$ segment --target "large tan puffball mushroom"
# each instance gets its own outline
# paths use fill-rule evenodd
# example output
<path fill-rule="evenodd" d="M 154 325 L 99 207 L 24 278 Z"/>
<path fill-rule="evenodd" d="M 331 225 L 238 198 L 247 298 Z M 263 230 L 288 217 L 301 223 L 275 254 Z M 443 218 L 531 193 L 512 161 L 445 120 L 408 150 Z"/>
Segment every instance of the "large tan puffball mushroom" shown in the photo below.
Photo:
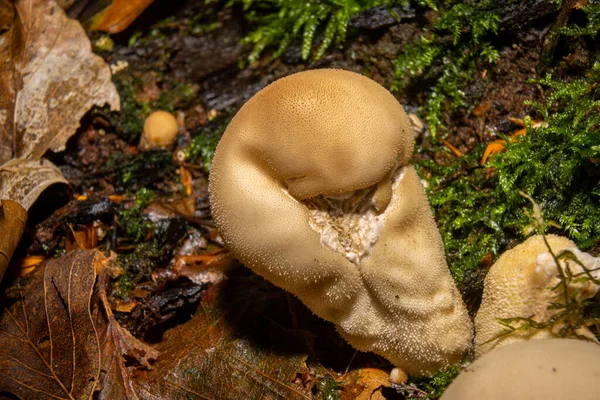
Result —
<path fill-rule="evenodd" d="M 440 400 L 563 400 L 567 399 L 588 400 L 596 400 L 600 398 L 600 346 L 594 343 L 570 339 L 545 339 L 524 341 L 490 351 L 465 369 L 446 390 Z"/>
<path fill-rule="evenodd" d="M 139 146 L 141 150 L 160 148 L 170 148 L 174 143 L 176 139 L 178 131 L 178 124 L 176 119 L 170 112 L 160 110 L 151 113 L 146 119 L 144 123 L 144 129 Z"/>
<path fill-rule="evenodd" d="M 317 315 L 336 324 L 339 333 L 355 348 L 380 354 L 408 373 L 418 375 L 430 373 L 445 365 L 458 361 L 471 344 L 472 325 L 446 265 L 441 239 L 433 219 L 423 187 L 413 167 L 408 165 L 413 149 L 413 136 L 410 123 L 399 103 L 387 90 L 366 77 L 346 71 L 325 69 L 302 72 L 280 79 L 259 92 L 243 106 L 231 122 L 218 145 L 213 161 L 209 187 L 213 217 L 225 243 L 237 258 L 261 276 L 294 294 Z"/>
<path fill-rule="evenodd" d="M 558 268 L 542 237 L 538 235 L 530 238 L 521 244 L 505 252 L 490 269 L 485 279 L 482 303 L 475 319 L 476 341 L 476 357 L 496 347 L 527 339 L 539 339 L 556 337 L 565 325 L 564 319 L 559 319 L 551 326 L 547 324 L 562 310 L 551 307 L 551 303 L 565 305 L 563 286 L 557 286 L 560 281 Z M 555 255 L 564 250 L 570 250 L 587 269 L 592 270 L 600 268 L 600 260 L 578 250 L 573 242 L 566 238 L 553 235 L 547 235 L 548 244 Z M 595 296 L 600 287 L 590 280 L 573 280 L 567 289 L 578 303 Z M 548 325 L 546 329 L 531 328 L 524 330 L 517 330 L 505 335 L 507 327 L 502 325 L 499 320 L 516 317 L 531 318 L 538 323 Z M 567 266 L 574 275 L 583 272 L 583 268 L 576 262 L 564 260 L 560 262 L 562 271 L 566 271 Z M 587 327 L 583 326 L 576 330 L 577 335 L 592 340 L 596 339 Z M 521 324 L 516 320 L 512 326 L 516 327 Z M 598 275 L 598 271 L 592 273 Z"/>

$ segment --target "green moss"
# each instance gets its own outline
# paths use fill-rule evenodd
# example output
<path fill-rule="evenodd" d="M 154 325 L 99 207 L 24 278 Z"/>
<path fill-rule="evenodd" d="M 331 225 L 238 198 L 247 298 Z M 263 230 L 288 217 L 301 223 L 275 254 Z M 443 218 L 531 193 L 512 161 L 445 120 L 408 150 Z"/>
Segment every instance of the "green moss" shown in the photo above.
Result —
<path fill-rule="evenodd" d="M 118 261 L 124 272 L 123 279 L 125 283 L 131 281 L 131 287 L 143 279 L 148 279 L 151 272 L 160 266 L 163 266 L 171 260 L 173 251 L 179 240 L 186 233 L 188 226 L 183 218 L 168 219 L 161 220 L 154 224 L 145 225 L 144 228 L 147 233 L 143 235 L 142 239 L 150 238 L 142 243 L 137 243 L 131 252 L 118 254 Z M 133 217 L 147 221 L 141 216 L 141 212 L 149 200 L 150 195 L 146 192 L 140 196 L 134 207 L 137 211 L 132 212 Z"/>
<path fill-rule="evenodd" d="M 257 27 L 243 39 L 243 43 L 251 43 L 254 47 L 247 60 L 251 63 L 258 59 L 265 49 L 269 47 L 276 48 L 274 56 L 279 57 L 292 44 L 296 41 L 301 41 L 302 60 L 307 60 L 313 52 L 313 59 L 318 60 L 332 44 L 341 45 L 345 40 L 350 19 L 356 14 L 367 9 L 384 4 L 391 4 L 392 0 L 242 0 L 231 0 L 228 4 L 242 4 L 245 11 L 245 17 Z M 313 51 L 315 44 L 321 37 L 318 47 Z"/>
<path fill-rule="evenodd" d="M 477 69 L 484 66 L 488 67 L 494 64 L 500 56 L 490 40 L 497 32 L 500 15 L 496 12 L 490 10 L 491 1 L 487 0 L 473 4 L 471 3 L 443 0 L 426 2 L 429 6 L 439 11 L 439 17 L 436 22 L 427 27 L 420 40 L 407 46 L 394 63 L 395 71 L 395 79 L 391 90 L 401 90 L 411 83 L 425 88 L 426 99 L 422 111 L 434 137 L 442 125 L 442 115 L 444 111 L 461 107 L 470 107 L 462 89 L 473 80 Z"/>
<path fill-rule="evenodd" d="M 514 199 L 519 189 L 527 193 L 540 204 L 547 219 L 556 221 L 564 232 L 584 248 L 590 247 L 600 235 L 600 130 L 600 62 L 597 62 L 587 76 L 570 82 L 564 82 L 552 79 L 550 75 L 536 82 L 550 90 L 543 104 L 531 104 L 548 126 L 535 129 L 528 125 L 528 134 L 515 143 L 509 141 L 506 152 L 500 155 L 495 161 L 500 187 L 510 200 Z"/>
<path fill-rule="evenodd" d="M 419 393 L 419 396 L 409 397 L 407 398 L 416 398 L 426 400 L 430 400 L 439 399 L 446 389 L 458 375 L 461 371 L 460 367 L 455 365 L 440 370 L 430 377 L 413 379 L 410 379 L 408 383 L 414 385 L 427 394 Z"/>
<path fill-rule="evenodd" d="M 113 282 L 111 294 L 117 297 L 122 300 L 126 300 L 131 290 L 134 288 L 135 284 L 129 275 L 125 274 L 121 274 L 115 282 Z"/>
<path fill-rule="evenodd" d="M 581 8 L 581 12 L 585 13 L 585 24 L 572 25 L 564 28 L 559 32 L 567 36 L 589 36 L 595 39 L 600 29 L 600 3 L 596 2 L 590 2 Z"/>
<path fill-rule="evenodd" d="M 113 75 L 113 82 L 118 90 L 121 101 L 121 110 L 118 112 L 112 112 L 106 107 L 101 110 L 99 114 L 106 118 L 117 134 L 118 134 L 126 140 L 131 142 L 140 136 L 143 128 L 144 119 L 148 111 L 147 105 L 138 103 L 134 96 L 132 83 L 124 80 L 118 75 Z"/>
<path fill-rule="evenodd" d="M 123 229 L 127 237 L 131 239 L 135 242 L 139 242 L 143 240 L 151 230 L 153 227 L 151 222 L 142 215 L 142 211 L 148 206 L 154 197 L 154 193 L 144 187 L 136 192 L 136 198 L 135 205 L 128 209 L 124 210 L 119 213 L 119 224 Z"/>
<path fill-rule="evenodd" d="M 191 84 L 187 83 L 178 83 L 171 89 L 163 91 L 158 99 L 152 105 L 152 109 L 165 110 L 174 113 L 176 109 L 184 108 L 190 105 L 196 98 L 197 92 Z"/>
<path fill-rule="evenodd" d="M 232 117 L 233 113 L 227 113 L 224 115 L 219 117 L 200 129 L 195 135 L 187 149 L 185 151 L 186 159 L 191 162 L 196 163 L 201 163 L 206 173 L 210 171 L 215 150 L 220 139 Z"/>
<path fill-rule="evenodd" d="M 114 153 L 109 159 L 105 167 L 101 172 L 111 178 L 115 187 L 118 191 L 133 190 L 137 190 L 144 187 L 159 184 L 173 175 L 175 170 L 175 166 L 172 154 L 166 150 L 152 150 L 134 154 Z"/>
<path fill-rule="evenodd" d="M 337 382 L 329 375 L 325 375 L 318 380 L 317 387 L 317 398 L 324 400 L 341 400 L 340 391 L 342 384 Z"/>
<path fill-rule="evenodd" d="M 527 119 L 527 135 L 519 137 L 519 142 L 509 142 L 505 151 L 492 157 L 484 168 L 478 164 L 485 146 L 480 145 L 474 152 L 441 165 L 428 157 L 416 161 L 420 174 L 429 181 L 428 194 L 435 211 L 453 275 L 460 283 L 468 272 L 477 269 L 482 260 L 495 258 L 511 240 L 521 241 L 530 224 L 527 213 L 529 202 L 518 193 L 524 191 L 539 203 L 548 219 L 560 225 L 558 232 L 570 237 L 584 250 L 600 237 L 600 70 L 598 62 L 585 78 L 566 83 L 554 80 L 549 76 L 536 83 L 549 88 L 544 104 L 532 104 L 547 126 L 534 128 Z M 422 148 L 417 151 L 424 155 L 445 150 L 440 144 L 428 149 Z"/>

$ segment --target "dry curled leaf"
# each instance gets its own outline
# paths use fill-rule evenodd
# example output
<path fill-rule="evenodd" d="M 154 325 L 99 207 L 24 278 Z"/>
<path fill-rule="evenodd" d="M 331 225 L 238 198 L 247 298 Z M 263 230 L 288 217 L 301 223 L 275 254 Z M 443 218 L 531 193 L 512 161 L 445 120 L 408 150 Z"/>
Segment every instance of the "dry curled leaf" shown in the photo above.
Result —
<path fill-rule="evenodd" d="M 0 167 L 0 198 L 5 198 L 16 202 L 22 205 L 27 211 L 31 207 L 40 194 L 48 187 L 53 184 L 58 183 L 68 184 L 60 170 L 49 161 L 44 159 L 40 160 L 29 160 L 13 159 Z"/>
<path fill-rule="evenodd" d="M 27 212 L 22 206 L 17 203 L 7 200 L 0 200 L 0 281 L 2 278 L 14 251 L 18 245 L 19 241 L 24 229 L 27 218 Z"/>
<path fill-rule="evenodd" d="M 360 394 L 356 398 L 356 400 L 368 400 L 385 399 L 381 392 L 382 387 L 383 388 L 392 386 L 389 378 L 389 372 L 384 371 L 376 368 L 361 368 L 363 369 L 356 370 L 351 373 L 356 380 L 356 383 L 361 385 L 364 388 Z"/>
<path fill-rule="evenodd" d="M 0 165 L 13 158 L 38 159 L 49 149 L 56 151 L 62 150 L 68 138 L 76 132 L 82 117 L 92 106 L 108 104 L 117 111 L 120 105 L 117 91 L 111 80 L 110 69 L 103 59 L 92 52 L 90 41 L 79 23 L 67 17 L 62 9 L 52 0 L 16 0 L 14 21 L 10 29 L 0 36 Z"/>
<path fill-rule="evenodd" d="M 306 370 L 306 352 L 284 352 L 263 346 L 252 339 L 241 336 L 239 330 L 232 326 L 230 311 L 235 313 L 244 311 L 231 309 L 231 303 L 223 299 L 222 295 L 226 282 L 222 282 L 207 289 L 196 314 L 190 321 L 167 332 L 159 346 L 160 356 L 155 365 L 155 369 L 140 379 L 134 381 L 141 398 L 152 399 L 249 399 L 253 398 L 268 399 L 311 399 L 310 393 L 301 385 L 295 382 L 296 375 Z"/>
<path fill-rule="evenodd" d="M 151 370 L 150 361 L 158 358 L 158 351 L 138 340 L 129 332 L 118 324 L 110 308 L 106 293 L 107 278 L 110 272 L 110 268 L 105 268 L 100 273 L 98 285 L 101 308 L 104 312 L 96 310 L 97 323 L 101 347 L 102 359 L 101 390 L 97 398 L 101 400 L 121 399 L 126 400 L 139 398 L 134 390 L 132 374 L 137 371 L 140 367 L 145 370 Z M 125 356 L 129 360 L 135 360 L 138 365 L 126 365 Z"/>
<path fill-rule="evenodd" d="M 9 0 L 0 0 L 0 35 L 4 31 L 10 28 L 12 24 L 14 16 L 14 8 L 12 2 Z"/>
<path fill-rule="evenodd" d="M 93 19 L 91 27 L 92 30 L 102 31 L 110 33 L 117 33 L 122 31 L 128 27 L 154 0 L 113 0 L 111 5 L 110 5 Z"/>
<path fill-rule="evenodd" d="M 11 306 L 0 311 L 0 392 L 9 392 L 24 400 L 31 399 L 91 399 L 98 383 L 100 372 L 100 347 L 90 311 L 91 298 L 96 276 L 96 269 L 100 267 L 106 258 L 101 253 L 94 251 L 74 251 L 58 259 L 52 259 L 34 271 L 19 300 Z"/>

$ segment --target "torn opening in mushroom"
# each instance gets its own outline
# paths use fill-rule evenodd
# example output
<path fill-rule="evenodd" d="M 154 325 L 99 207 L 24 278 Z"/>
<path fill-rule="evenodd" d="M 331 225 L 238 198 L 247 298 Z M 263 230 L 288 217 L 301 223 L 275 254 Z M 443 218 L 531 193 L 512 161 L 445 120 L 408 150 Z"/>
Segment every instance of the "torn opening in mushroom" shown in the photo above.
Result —
<path fill-rule="evenodd" d="M 333 196 L 327 196 L 321 195 L 301 202 L 309 209 L 308 225 L 320 235 L 320 243 L 324 246 L 343 255 L 353 264 L 358 265 L 363 257 L 369 254 L 379 238 L 379 234 L 385 222 L 387 207 L 393 196 L 394 190 L 402 179 L 404 168 L 397 168 L 390 176 L 386 175 L 382 181 L 368 188 L 357 190 L 343 195 Z M 387 197 L 383 202 L 379 199 Z M 388 192 L 381 195 L 382 191 Z"/>

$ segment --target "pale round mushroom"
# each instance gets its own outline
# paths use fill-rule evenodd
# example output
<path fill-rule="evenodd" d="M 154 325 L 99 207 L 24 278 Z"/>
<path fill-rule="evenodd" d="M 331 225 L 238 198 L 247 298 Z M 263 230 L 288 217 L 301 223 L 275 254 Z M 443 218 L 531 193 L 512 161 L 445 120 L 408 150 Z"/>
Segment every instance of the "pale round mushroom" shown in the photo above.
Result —
<path fill-rule="evenodd" d="M 564 319 L 559 319 L 552 325 L 548 324 L 562 310 L 554 308 L 551 304 L 565 304 L 564 298 L 559 278 L 558 268 L 541 235 L 529 237 L 525 242 L 505 252 L 490 269 L 485 279 L 482 302 L 475 319 L 476 341 L 476 357 L 494 348 L 506 345 L 520 340 L 550 338 L 558 336 L 565 323 Z M 596 270 L 592 273 L 599 277 L 600 260 L 578 250 L 573 242 L 567 238 L 553 235 L 546 235 L 547 241 L 556 256 L 566 250 L 571 251 L 588 270 Z M 579 303 L 594 296 L 600 287 L 592 281 L 575 280 L 569 284 L 569 291 Z M 541 326 L 548 325 L 543 328 L 518 329 L 510 333 L 499 319 L 530 318 Z M 573 261 L 563 260 L 560 267 L 566 273 L 567 266 L 573 274 L 583 273 L 582 266 Z M 575 332 L 577 336 L 595 340 L 593 333 L 586 326 L 581 326 Z M 521 322 L 514 321 L 513 327 L 521 326 Z"/>
<path fill-rule="evenodd" d="M 413 130 L 401 106 L 388 91 L 370 79 L 348 71 L 326 69 L 301 72 L 276 81 L 259 92 L 244 105 L 232 120 L 217 147 L 210 175 L 210 198 L 213 217 L 225 243 L 236 257 L 258 274 L 294 294 L 317 315 L 336 324 L 339 333 L 355 348 L 380 354 L 404 371 L 414 375 L 428 374 L 447 364 L 459 361 L 472 344 L 472 325 L 446 265 L 443 246 L 422 185 L 414 168 L 408 164 L 413 150 Z"/>
<path fill-rule="evenodd" d="M 162 148 L 168 148 L 172 146 L 176 139 L 178 131 L 178 126 L 176 118 L 170 113 L 166 111 L 159 110 L 152 113 L 146 118 L 144 125 L 144 130 L 141 138 L 139 147 L 143 150 L 147 149 Z"/>
<path fill-rule="evenodd" d="M 586 400 L 596 400 L 600 398 L 600 346 L 594 343 L 571 339 L 544 339 L 523 341 L 490 351 L 474 362 L 461 373 L 442 395 L 441 400 L 563 400 L 569 399 Z"/>

